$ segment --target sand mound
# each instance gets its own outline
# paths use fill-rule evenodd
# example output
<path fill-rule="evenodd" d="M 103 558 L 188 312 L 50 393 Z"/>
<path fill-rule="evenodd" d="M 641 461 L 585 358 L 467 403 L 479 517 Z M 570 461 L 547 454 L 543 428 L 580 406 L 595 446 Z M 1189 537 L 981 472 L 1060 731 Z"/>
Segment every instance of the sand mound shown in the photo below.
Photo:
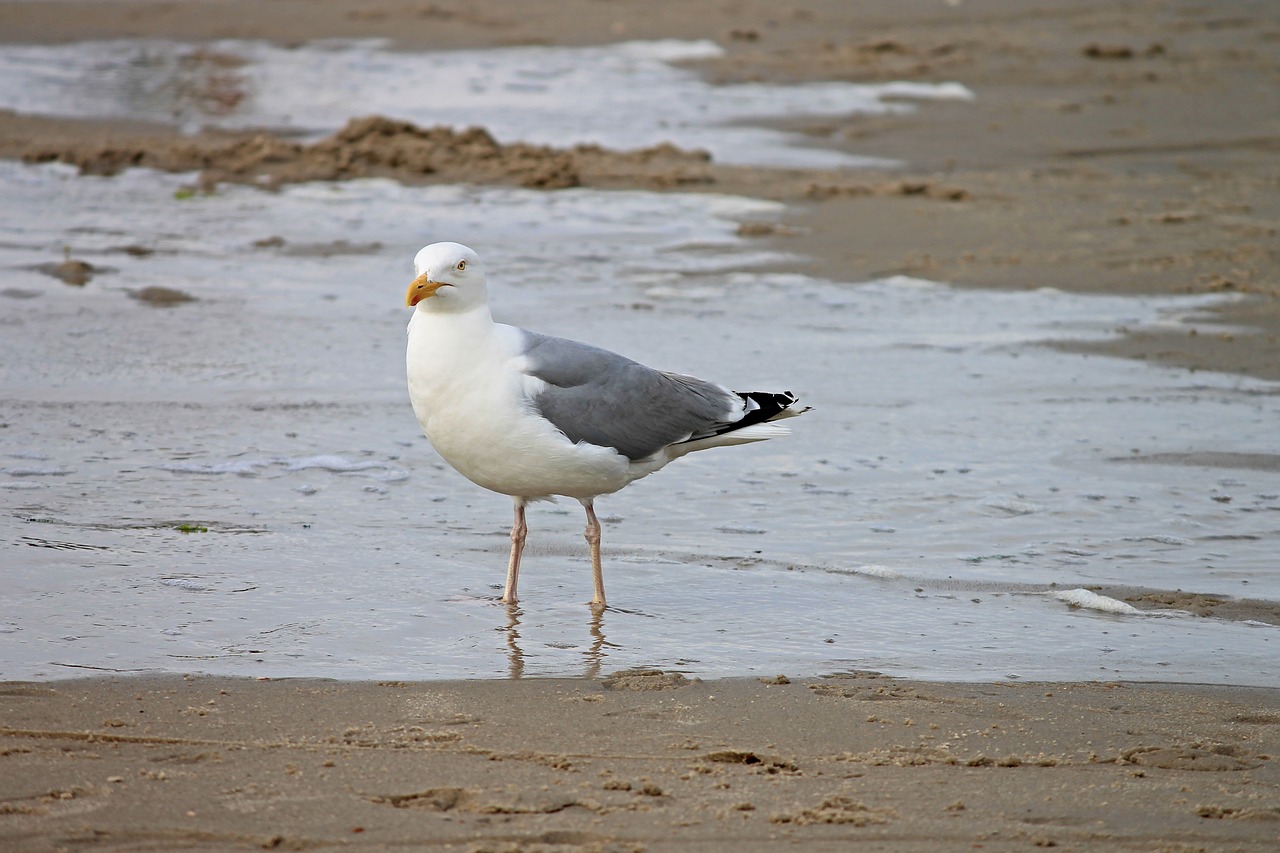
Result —
<path fill-rule="evenodd" d="M 134 166 L 170 171 L 200 171 L 200 183 L 206 189 L 222 181 L 259 184 L 268 187 L 295 182 L 381 176 L 407 180 L 511 184 L 543 190 L 580 186 L 585 176 L 626 176 L 669 185 L 711 180 L 699 167 L 711 160 L 705 152 L 682 150 L 668 144 L 621 153 L 586 144 L 564 149 L 522 143 L 502 144 L 481 127 L 458 130 L 442 126 L 427 128 L 379 116 L 353 119 L 333 135 L 314 143 L 297 142 L 264 133 L 227 135 L 136 137 L 123 140 L 43 140 L 31 143 L 20 155 L 27 163 L 60 162 L 74 165 L 84 174 L 110 175 Z"/>

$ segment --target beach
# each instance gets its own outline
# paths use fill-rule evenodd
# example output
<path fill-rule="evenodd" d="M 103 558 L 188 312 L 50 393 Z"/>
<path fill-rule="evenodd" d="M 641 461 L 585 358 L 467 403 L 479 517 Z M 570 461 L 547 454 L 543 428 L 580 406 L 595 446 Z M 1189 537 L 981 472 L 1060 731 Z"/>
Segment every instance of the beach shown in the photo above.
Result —
<path fill-rule="evenodd" d="M 870 849 L 1265 850 L 1276 844 L 1280 709 L 1272 691 L 1122 684 L 936 684 L 852 674 L 841 678 L 695 681 L 642 669 L 605 678 L 417 683 L 352 683 L 194 678 L 101 679 L 4 686 L 4 836 L 7 849 L 326 849 L 597 850 Z"/>
<path fill-rule="evenodd" d="M 740 164 L 660 140 L 630 147 L 504 142 L 485 132 L 435 130 L 361 110 L 323 136 L 230 126 L 195 133 L 162 121 L 0 109 L 0 159 L 58 165 L 59 205 L 89 198 L 74 173 L 137 181 L 137 217 L 158 197 L 201 200 L 209 222 L 251 222 L 216 238 L 241 253 L 209 273 L 198 250 L 184 280 L 81 306 L 128 263 L 193 245 L 139 243 L 123 225 L 94 250 L 40 251 L 51 291 L 17 281 L 0 310 L 52 302 L 60 319 L 91 335 L 131 311 L 141 325 L 100 360 L 66 346 L 68 362 L 10 360 L 5 535 L 13 594 L 53 628 L 16 652 L 38 629 L 12 616 L 0 694 L 0 847 L 13 850 L 452 849 L 478 851 L 869 849 L 1272 850 L 1280 839 L 1280 688 L 1275 686 L 1275 476 L 1280 470 L 1272 410 L 1280 362 L 1280 10 L 1268 2 L 858 2 L 676 4 L 582 0 L 61 2 L 0 2 L 0 41 L 39 48 L 115 39 L 254 40 L 291 49 L 323 39 L 387 39 L 387 53 L 596 46 L 635 40 L 711 40 L 722 52 L 691 50 L 676 64 L 715 85 L 907 82 L 966 86 L 926 93 L 911 111 L 733 120 L 801 135 L 815 151 L 900 161 L 894 168 Z M 550 323 L 561 315 L 637 349 L 665 328 L 669 350 L 702 367 L 708 336 L 749 350 L 771 380 L 786 381 L 789 357 L 827 378 L 847 375 L 848 351 L 822 364 L 838 314 L 899 358 L 963 356 L 955 375 L 937 375 L 938 395 L 1035 360 L 1019 318 L 1048 323 L 1035 347 L 1117 365 L 1093 386 L 1069 362 L 1037 361 L 1000 393 L 1010 456 L 971 440 L 977 464 L 953 447 L 993 428 L 929 436 L 938 459 L 902 463 L 894 445 L 828 463 L 808 426 L 838 432 L 832 412 L 893 432 L 916 411 L 890 391 L 805 416 L 789 456 L 759 457 L 736 479 L 677 479 L 681 510 L 670 510 L 657 483 L 606 525 L 606 578 L 619 578 L 621 609 L 589 624 L 581 572 L 546 573 L 581 556 L 577 520 L 541 519 L 522 613 L 506 617 L 492 600 L 506 537 L 503 505 L 415 478 L 434 461 L 404 409 L 398 309 L 324 280 L 324 299 L 364 319 L 348 329 L 288 276 L 292 263 L 383 269 L 375 222 L 309 240 L 252 216 L 302 222 L 315 205 L 364 205 L 396 223 L 423 203 L 404 188 L 434 192 L 433 203 L 512 211 L 493 228 L 519 235 L 549 219 L 573 222 L 590 265 L 598 209 L 570 199 L 548 218 L 532 199 L 565 190 L 618 193 L 610 248 L 639 270 L 652 252 L 626 229 L 713 218 L 733 196 L 727 231 L 698 232 L 679 278 L 644 269 L 635 295 L 599 295 L 595 278 L 566 285 L 593 313 L 564 312 L 517 288 L 511 303 Z M 841 282 L 894 281 L 862 298 L 828 287 L 794 324 L 795 350 L 766 348 L 751 331 L 790 311 L 778 285 L 715 279 L 737 251 L 738 268 Z M 1029 486 L 1013 470 L 1076 387 L 1089 423 L 1121 411 L 1107 440 L 1078 450 L 1068 429 Z M 334 329 L 331 354 L 311 361 L 248 334 L 285 325 L 292 310 Z M 243 331 L 245 292 L 216 289 L 248 257 L 285 283 Z M 203 309 L 224 352 L 272 353 L 280 366 L 258 374 L 250 359 L 190 359 L 179 344 L 206 333 L 186 308 Z M 236 56 L 209 48 L 200 102 L 238 104 Z M 1079 586 L 1107 596 L 1114 610 L 1082 615 L 1079 597 L 1060 600 L 1075 618 L 1036 620 L 1038 602 Z M 878 646 L 921 625 L 894 615 L 917 602 L 946 630 L 880 659 Z M 40 585 L 60 572 L 103 612 L 66 611 Z M 159 589 L 161 612 L 110 609 L 121 589 Z M 309 566 L 319 555 L 342 555 L 289 588 L 269 576 L 272 564 Z M 517 278 L 539 268 L 501 234 L 493 239 Z M 1095 296 L 1138 300 L 1109 310 L 1103 335 L 1087 325 Z M 644 622 L 667 610 L 670 647 L 646 647 Z M 915 313 L 920 340 L 874 312 L 887 303 Z M 441 609 L 429 577 L 402 568 L 421 556 L 442 566 Z M 218 633 L 244 602 L 253 624 L 234 644 Z M 1033 423 L 1016 420 L 1041 375 L 1049 389 Z M 740 330 L 715 301 L 738 291 L 750 324 Z M 863 585 L 837 606 L 827 582 L 844 572 Z M 689 602 L 664 571 L 683 564 L 711 570 L 688 578 Z M 868 522 L 856 540 L 829 535 L 842 514 Z M 1104 490 L 1087 477 L 1119 464 L 1129 481 Z M 985 573 L 991 564 L 1034 567 L 1013 583 Z M 694 281 L 694 319 L 668 307 Z M 1086 542 L 1043 530 L 1114 527 Z M 1165 434 L 1152 399 L 1182 406 Z M 493 573 L 465 589 L 453 580 L 476 564 Z M 955 339 L 947 317 L 991 323 Z M 74 460 L 36 443 L 85 442 Z M 411 527 L 439 516 L 436 538 L 411 538 Z M 384 438 L 362 434 L 370 421 L 406 427 Z M 119 583 L 93 580 L 99 564 L 122 567 Z M 128 166 L 150 166 L 164 177 L 127 179 Z M 950 578 L 956 548 L 974 576 Z M 35 199 L 55 187 L 20 173 Z M 892 504 L 901 481 L 928 485 Z M 750 593 L 737 616 L 724 589 Z M 753 503 L 771 491 L 783 514 Z M 917 578 L 894 560 L 928 565 Z"/>
<path fill-rule="evenodd" d="M 1276 71 L 1269 58 L 1279 37 L 1274 9 L 1261 0 L 1205 9 L 1190 3 L 1044 3 L 1014 7 L 1002 2 L 814 3 L 783 9 L 750 1 L 717 8 L 647 5 L 549 2 L 481 2 L 454 9 L 446 4 L 380 2 L 371 8 L 339 2 L 220 5 L 130 3 L 127 13 L 101 3 L 5 4 L 6 39 L 27 44 L 128 37 L 275 39 L 285 43 L 318 38 L 388 37 L 401 49 L 452 49 L 534 44 L 575 45 L 658 38 L 713 39 L 728 51 L 702 68 L 711 80 L 813 80 L 959 79 L 983 92 L 977 102 L 850 124 L 814 122 L 801 129 L 822 143 L 901 159 L 910 164 L 905 174 L 837 175 L 713 169 L 714 185 L 676 166 L 654 176 L 608 162 L 589 181 L 598 186 L 697 186 L 792 202 L 797 233 L 785 245 L 811 257 L 814 271 L 861 277 L 902 271 L 983 287 L 1023 287 L 1031 267 L 1037 285 L 1088 291 L 1276 293 Z M 1148 330 L 1104 346 L 1103 351 L 1193 368 L 1237 371 L 1276 380 L 1280 323 L 1274 298 L 1221 312 L 1228 332 L 1191 339 Z M 0 152 L 12 156 L 67 141 L 151 139 L 157 128 L 0 116 Z"/>

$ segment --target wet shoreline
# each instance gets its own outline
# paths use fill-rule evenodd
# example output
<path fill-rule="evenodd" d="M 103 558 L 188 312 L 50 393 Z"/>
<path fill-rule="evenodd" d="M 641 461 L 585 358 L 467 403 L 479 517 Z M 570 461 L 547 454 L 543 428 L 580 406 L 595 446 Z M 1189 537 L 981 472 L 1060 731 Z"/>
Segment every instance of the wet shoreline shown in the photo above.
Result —
<path fill-rule="evenodd" d="M 536 15 L 515 15 L 498 0 L 470 12 L 391 1 L 359 15 L 340 2 L 322 2 L 298 16 L 289 2 L 240 16 L 224 3 L 225 17 L 210 18 L 197 3 L 155 10 L 141 1 L 126 15 L 108 14 L 96 3 L 62 2 L 67 18 L 54 22 L 31 4 L 8 4 L 9 38 L 32 44 L 110 38 L 266 38 L 297 44 L 314 38 L 390 38 L 402 49 L 468 48 L 547 43 L 590 45 L 656 37 L 716 40 L 727 54 L 697 66 L 713 80 L 960 80 L 980 95 L 971 105 L 934 105 L 904 116 L 801 122 L 816 143 L 906 161 L 903 184 L 965 191 L 969 200 L 957 205 L 939 203 L 926 192 L 884 198 L 874 191 L 898 176 L 727 169 L 698 167 L 676 181 L 630 167 L 592 179 L 609 186 L 671 186 L 772 198 L 791 204 L 785 237 L 766 237 L 780 249 L 805 255 L 808 272 L 843 281 L 900 273 L 980 287 L 1048 286 L 1094 292 L 1214 292 L 1247 296 L 1212 313 L 1200 329 L 1135 329 L 1094 351 L 1195 369 L 1229 371 L 1275 380 L 1280 322 L 1275 289 L 1277 211 L 1271 137 L 1259 118 L 1273 114 L 1276 87 L 1251 84 L 1276 73 L 1259 62 L 1279 26 L 1265 5 L 1240 2 L 1237 15 L 1216 16 L 1182 2 L 1144 12 L 1144 39 L 1137 41 L 1109 6 L 1047 1 L 1025 16 L 996 3 L 972 0 L 960 8 L 826 2 L 787 16 L 759 15 L 768 25 L 738 26 L 729 19 L 667 8 L 659 22 L 626 8 L 606 9 L 587 2 L 542 2 Z M 0 149 L 12 153 L 51 139 L 77 144 L 107 131 L 127 140 L 151 132 L 133 125 L 46 122 L 0 113 Z M 741 20 L 756 17 L 749 3 Z"/>
<path fill-rule="evenodd" d="M 842 850 L 857 844 L 916 850 L 1274 849 L 1280 703 L 1275 671 L 1277 305 L 1276 8 L 1267 2 L 1187 3 L 815 1 L 793 10 L 751 0 L 724 7 L 555 0 L 112 2 L 0 3 L 7 42 L 65 45 L 97 39 L 262 40 L 301 47 L 320 38 L 392 38 L 399 51 L 712 39 L 726 54 L 692 64 L 711 82 L 961 81 L 976 99 L 884 115 L 797 117 L 765 123 L 827 149 L 906 163 L 892 171 L 734 167 L 667 149 L 642 158 L 606 150 L 577 155 L 575 190 L 512 189 L 536 171 L 468 167 L 430 177 L 397 175 L 262 190 L 140 170 L 94 179 L 65 166 L 2 166 L 21 213 L 8 212 L 0 304 L 0 542 L 7 554 L 0 704 L 0 843 L 38 852 L 82 845 L 202 850 L 450 845 L 485 851 Z M 655 364 L 733 382 L 738 372 L 800 392 L 817 406 L 791 438 L 714 463 L 687 460 L 601 507 L 616 608 L 592 620 L 578 522 L 553 505 L 532 513 L 525 600 L 517 613 L 494 603 L 505 557 L 504 502 L 475 492 L 434 461 L 404 401 L 402 284 L 413 250 L 460 231 L 483 234 L 509 320 L 603 344 Z M 202 150 L 235 142 L 128 120 L 86 121 L 0 113 L 0 153 Z M 551 266 L 563 269 L 553 298 L 541 284 Z M 236 94 L 220 77 L 207 93 L 226 102 Z M 298 141 L 285 133 L 261 145 L 280 152 Z M 571 145 L 540 155 L 554 166 Z"/>
<path fill-rule="evenodd" d="M 0 685 L 6 754 L 4 838 L 34 851 L 80 842 L 177 845 L 196 850 L 331 846 L 376 850 L 415 844 L 460 844 L 485 849 L 623 850 L 772 850 L 784 845 L 822 850 L 874 843 L 910 851 L 974 845 L 1000 851 L 1053 846 L 1083 850 L 1147 849 L 1154 843 L 1264 850 L 1274 845 L 1277 705 L 1274 691 L 1135 684 L 938 684 L 893 680 L 862 672 L 813 680 L 771 677 L 703 682 L 642 669 L 601 680 L 563 679 L 425 683 L 137 677 Z M 18 779 L 41 779 L 41 792 L 16 788 Z"/>

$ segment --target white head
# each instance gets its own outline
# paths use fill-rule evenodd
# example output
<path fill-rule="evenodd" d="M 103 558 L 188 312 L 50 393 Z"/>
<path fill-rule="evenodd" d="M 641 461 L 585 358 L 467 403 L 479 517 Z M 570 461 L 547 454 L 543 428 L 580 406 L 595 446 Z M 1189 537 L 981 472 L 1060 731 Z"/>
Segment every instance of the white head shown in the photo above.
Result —
<path fill-rule="evenodd" d="M 406 304 L 411 307 L 417 306 L 419 310 L 442 311 L 462 311 L 487 303 L 487 292 L 484 272 L 477 254 L 471 249 L 455 242 L 441 242 L 428 245 L 418 252 L 414 260 L 415 278 L 409 287 L 406 297 Z"/>

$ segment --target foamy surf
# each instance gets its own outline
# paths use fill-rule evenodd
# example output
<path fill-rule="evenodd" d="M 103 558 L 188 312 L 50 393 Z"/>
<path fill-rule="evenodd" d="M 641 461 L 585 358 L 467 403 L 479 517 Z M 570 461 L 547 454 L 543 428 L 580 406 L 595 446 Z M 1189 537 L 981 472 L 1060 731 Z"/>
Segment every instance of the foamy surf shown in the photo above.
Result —
<path fill-rule="evenodd" d="M 874 564 L 867 564 L 857 566 L 825 569 L 830 574 L 844 574 L 885 579 L 897 579 L 904 576 L 898 571 L 886 566 Z"/>
<path fill-rule="evenodd" d="M 1100 595 L 1084 588 L 1078 588 L 1073 590 L 1059 591 L 1052 591 L 1046 594 L 1050 597 L 1074 607 L 1108 613 L 1127 615 L 1142 615 L 1149 611 L 1143 611 L 1117 599 L 1106 596 Z"/>

